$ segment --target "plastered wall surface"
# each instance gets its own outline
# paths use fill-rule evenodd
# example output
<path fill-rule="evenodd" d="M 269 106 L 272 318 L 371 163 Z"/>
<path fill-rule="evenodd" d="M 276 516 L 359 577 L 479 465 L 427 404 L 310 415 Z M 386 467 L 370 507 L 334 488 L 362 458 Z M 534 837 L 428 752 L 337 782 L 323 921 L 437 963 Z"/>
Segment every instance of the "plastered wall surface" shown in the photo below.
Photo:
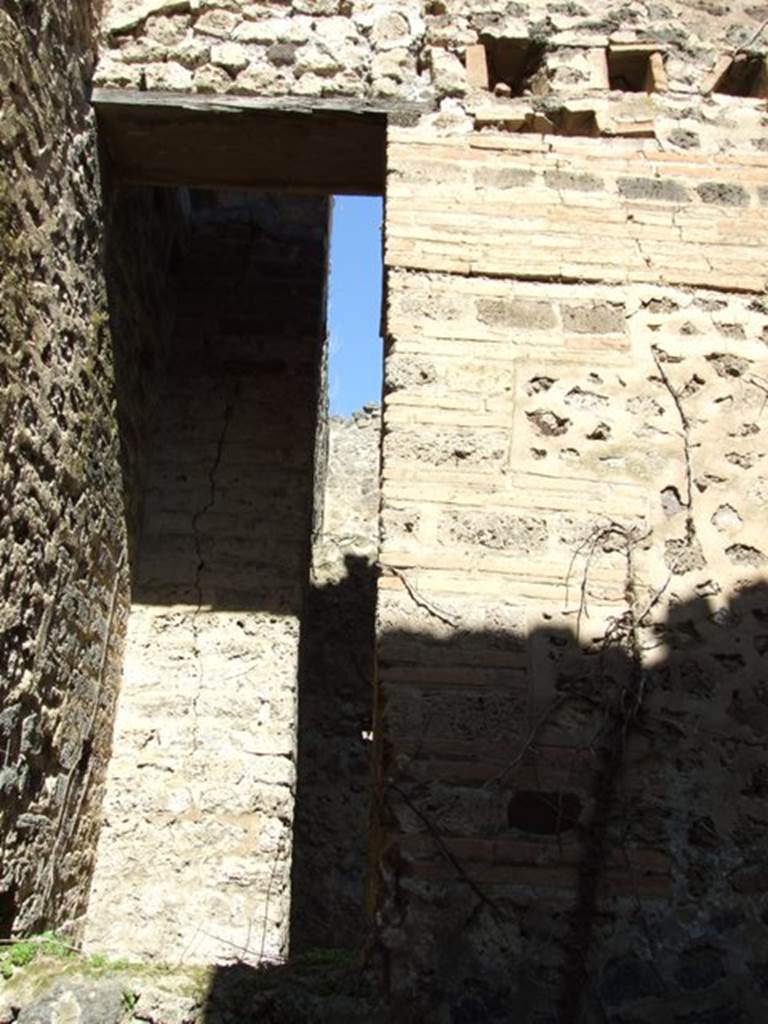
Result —
<path fill-rule="evenodd" d="M 0 935 L 69 924 L 75 929 L 84 912 L 98 822 L 100 787 L 109 751 L 127 602 L 127 565 L 106 297 L 101 266 L 101 224 L 95 138 L 85 88 L 93 69 L 91 10 L 86 2 L 28 5 L 5 1 L 0 7 L 0 499 Z"/>
<path fill-rule="evenodd" d="M 757 1020 L 763 1012 L 764 887 L 759 877 L 765 831 L 762 797 L 766 589 L 764 428 L 767 312 L 763 266 L 768 160 L 754 155 L 719 163 L 691 155 L 663 160 L 643 142 L 529 139 L 502 134 L 438 139 L 416 128 L 390 131 L 386 250 L 389 335 L 385 383 L 381 570 L 378 619 L 381 934 L 392 985 L 425 992 L 436 978 L 465 976 L 464 989 L 451 1004 L 502 1021 L 512 1004 L 524 1019 L 583 1019 L 701 1021 L 710 1019 Z M 449 1004 L 435 981 L 431 1007 Z"/>
<path fill-rule="evenodd" d="M 318 372 L 322 352 L 327 202 L 319 198 L 255 198 L 227 193 L 193 198 L 188 241 L 177 272 L 177 311 L 167 368 L 146 456 L 143 528 L 138 546 L 122 688 L 86 937 L 87 948 L 112 955 L 200 963 L 240 956 L 273 959 L 286 953 L 289 922 L 300 614 L 308 572 Z"/>

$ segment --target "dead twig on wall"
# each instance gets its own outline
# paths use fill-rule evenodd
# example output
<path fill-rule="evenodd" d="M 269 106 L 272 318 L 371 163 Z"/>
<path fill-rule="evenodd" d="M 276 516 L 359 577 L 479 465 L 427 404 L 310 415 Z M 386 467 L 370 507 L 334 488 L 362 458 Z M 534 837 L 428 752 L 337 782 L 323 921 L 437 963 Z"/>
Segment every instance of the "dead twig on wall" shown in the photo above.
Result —
<path fill-rule="evenodd" d="M 507 779 L 509 775 L 517 769 L 525 757 L 535 746 L 536 740 L 540 732 L 548 722 L 552 713 L 563 704 L 566 698 L 563 694 L 552 700 L 534 722 L 518 752 L 510 763 L 500 772 L 485 782 L 484 788 L 499 784 Z"/>
<path fill-rule="evenodd" d="M 410 581 L 403 571 L 393 566 L 381 564 L 380 568 L 385 573 L 398 578 L 415 604 L 427 611 L 432 617 L 436 618 L 452 628 L 458 628 L 459 622 L 423 596 Z"/>
<path fill-rule="evenodd" d="M 768 18 L 766 18 L 746 44 L 740 47 L 741 51 L 747 51 L 753 47 L 768 26 Z"/>
<path fill-rule="evenodd" d="M 691 453 L 690 434 L 691 425 L 682 403 L 681 395 L 674 387 L 663 365 L 663 360 L 667 355 L 657 345 L 651 345 L 651 351 L 652 357 L 661 381 L 672 399 L 678 414 L 681 425 L 686 482 L 686 494 L 685 507 L 687 511 L 687 527 L 689 539 L 695 531 L 693 520 L 693 474 Z"/>
<path fill-rule="evenodd" d="M 430 819 L 401 788 L 392 782 L 387 782 L 386 787 L 396 793 L 407 807 L 422 823 L 442 855 L 449 862 L 456 872 L 460 880 L 469 887 L 481 903 L 489 908 L 497 918 L 503 920 L 506 916 L 499 906 L 492 900 L 470 876 L 460 861 L 452 852 L 445 842 L 437 828 Z"/>

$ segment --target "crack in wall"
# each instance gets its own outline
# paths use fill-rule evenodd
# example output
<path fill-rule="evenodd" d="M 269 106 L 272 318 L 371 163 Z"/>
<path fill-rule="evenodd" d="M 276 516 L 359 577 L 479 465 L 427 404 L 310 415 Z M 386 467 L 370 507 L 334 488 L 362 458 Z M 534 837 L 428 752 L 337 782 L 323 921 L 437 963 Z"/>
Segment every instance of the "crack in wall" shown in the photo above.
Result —
<path fill-rule="evenodd" d="M 235 384 L 233 392 L 226 402 L 219 431 L 214 458 L 208 471 L 208 497 L 206 503 L 192 515 L 191 524 L 196 559 L 195 574 L 192 587 L 195 598 L 195 607 L 190 619 L 192 638 L 191 650 L 196 671 L 195 690 L 190 706 L 193 721 L 192 734 L 192 753 L 196 752 L 199 746 L 198 721 L 198 706 L 204 681 L 204 669 L 201 654 L 199 617 L 202 611 L 203 601 L 203 584 L 202 579 L 206 566 L 203 550 L 203 539 L 200 529 L 201 520 L 214 509 L 217 499 L 217 476 L 221 463 L 227 436 L 239 395 L 239 385 Z"/>

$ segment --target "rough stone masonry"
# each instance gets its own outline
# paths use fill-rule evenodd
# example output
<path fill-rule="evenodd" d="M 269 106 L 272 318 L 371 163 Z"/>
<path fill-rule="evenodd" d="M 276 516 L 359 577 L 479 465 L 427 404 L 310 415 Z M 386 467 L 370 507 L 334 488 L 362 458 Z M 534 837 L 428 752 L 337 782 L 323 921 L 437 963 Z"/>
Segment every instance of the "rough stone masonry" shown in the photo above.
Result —
<path fill-rule="evenodd" d="M 141 546 L 162 453 L 150 436 L 200 438 L 202 478 L 217 462 L 226 395 L 174 417 L 174 389 L 184 389 L 172 340 L 185 325 L 176 296 L 189 245 L 189 210 L 139 191 L 133 219 L 120 216 L 126 185 L 97 179 L 95 133 L 87 99 L 175 111 L 297 108 L 390 118 L 387 126 L 385 376 L 382 431 L 367 943 L 392 1002 L 429 1021 L 761 1021 L 768 1001 L 768 813 L 768 616 L 765 451 L 768 181 L 766 5 L 755 2 L 454 2 L 118 0 L 92 19 L 85 5 L 0 1 L 2 153 L 3 506 L 3 928 L 8 933 L 54 926 L 81 930 L 90 890 L 132 574 L 134 598 L 163 560 L 188 583 L 199 532 L 186 517 L 186 548 Z M 250 719 L 280 703 L 273 737 L 283 774 L 267 779 L 248 768 L 242 786 L 275 786 L 251 802 L 189 756 L 197 698 L 178 694 L 189 737 L 168 732 L 168 760 L 140 766 L 119 727 L 87 929 L 102 936 L 113 878 L 130 889 L 153 820 L 131 790 L 140 772 L 195 773 L 206 801 L 175 796 L 153 869 L 162 900 L 139 900 L 119 926 L 149 936 L 179 905 L 166 897 L 182 882 L 211 922 L 224 871 L 255 915 L 225 907 L 216 933 L 250 951 L 256 915 L 258 956 L 284 953 L 290 895 L 287 842 L 294 803 L 295 682 L 301 651 L 296 607 L 275 687 L 248 694 Z M 229 830 L 241 860 L 202 867 L 184 833 L 192 805 L 195 827 Z M 173 681 L 198 651 L 194 593 L 178 612 L 191 634 L 159 688 L 163 714 L 174 720 Z M 295 407 L 283 391 L 259 390 L 248 410 L 314 419 L 320 373 Z M 202 715 L 204 743 L 247 744 L 259 730 L 234 730 L 214 698 Z M 259 615 L 234 661 L 253 659 L 264 674 L 274 625 Z M 292 584 L 305 589 L 309 578 L 309 513 L 291 545 Z M 164 629 L 173 613 L 154 596 L 128 628 Z M 288 499 L 312 492 L 311 425 L 297 482 Z M 140 219 L 151 262 L 126 259 L 126 241 Z M 303 904 L 333 942 L 334 906 Z M 240 830 L 239 814 L 267 814 L 251 832 Z M 228 366 L 227 385 L 250 380 L 243 366 Z M 225 674 L 219 663 L 203 666 L 215 690 Z M 110 283 L 112 349 L 109 345 L 104 282 Z M 283 325 L 288 335 L 303 306 L 289 307 Z M 150 266 L 155 290 L 137 286 Z M 189 947 L 174 924 L 178 955 Z M 146 787 L 153 801 L 169 781 Z M 226 550 L 229 526 L 213 539 Z"/>

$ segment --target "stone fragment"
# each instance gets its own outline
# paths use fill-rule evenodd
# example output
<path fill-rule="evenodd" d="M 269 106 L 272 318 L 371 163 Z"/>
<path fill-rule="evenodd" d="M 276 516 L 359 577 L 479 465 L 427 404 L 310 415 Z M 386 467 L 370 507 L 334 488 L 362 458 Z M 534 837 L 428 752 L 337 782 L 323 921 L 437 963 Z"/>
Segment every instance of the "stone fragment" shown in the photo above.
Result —
<path fill-rule="evenodd" d="M 315 16 L 319 16 L 332 15 L 338 13 L 339 0 L 293 0 L 292 7 L 297 12 Z"/>
<path fill-rule="evenodd" d="M 450 96 L 463 96 L 466 92 L 467 86 L 464 68 L 459 59 L 456 55 L 440 48 L 433 48 L 428 52 L 428 57 L 432 75 L 433 86 L 443 95 Z"/>
<path fill-rule="evenodd" d="M 575 386 L 569 390 L 564 399 L 565 404 L 571 405 L 579 409 L 591 411 L 608 406 L 609 402 L 608 396 L 604 395 Z"/>
<path fill-rule="evenodd" d="M 134 64 L 127 64 L 123 61 L 111 59 L 108 55 L 100 60 L 94 76 L 94 85 L 101 87 L 112 87 L 130 89 L 140 89 L 142 74 L 141 68 Z"/>
<path fill-rule="evenodd" d="M 736 509 L 731 504 L 724 504 L 719 506 L 711 518 L 712 523 L 720 532 L 730 532 L 740 529 L 743 525 L 743 520 Z"/>
<path fill-rule="evenodd" d="M 502 189 L 507 189 L 527 186 L 533 182 L 536 176 L 534 171 L 518 168 L 499 166 L 501 167 L 486 167 L 478 168 L 474 173 L 475 186 L 479 188 L 488 187 Z"/>
<path fill-rule="evenodd" d="M 283 73 L 276 71 L 274 66 L 268 64 L 250 65 L 239 73 L 230 91 L 236 94 L 247 95 L 261 94 L 270 95 L 279 94 L 288 90 L 288 80 Z"/>
<path fill-rule="evenodd" d="M 666 516 L 671 518 L 683 511 L 684 507 L 678 489 L 673 486 L 667 486 L 661 492 L 661 504 L 663 512 Z"/>
<path fill-rule="evenodd" d="M 680 539 L 673 539 L 665 541 L 665 552 L 664 556 L 665 562 L 671 573 L 675 575 L 683 575 L 689 572 L 699 570 L 705 567 L 706 561 L 699 541 L 694 535 Z"/>
<path fill-rule="evenodd" d="M 597 191 L 605 188 L 604 182 L 595 175 L 583 172 L 579 173 L 559 171 L 547 171 L 544 176 L 545 182 L 549 187 L 558 190 Z"/>
<path fill-rule="evenodd" d="M 745 206 L 749 204 L 749 194 L 743 186 L 729 182 L 705 182 L 695 188 L 697 193 L 704 203 L 734 206 Z"/>
<path fill-rule="evenodd" d="M 140 37 L 121 46 L 119 51 L 120 59 L 127 64 L 163 63 L 167 57 L 167 48 L 159 42 Z"/>
<path fill-rule="evenodd" d="M 210 55 L 210 47 L 203 41 L 194 37 L 189 37 L 177 45 L 169 49 L 168 55 L 169 59 L 191 69 L 197 68 L 208 62 Z"/>
<path fill-rule="evenodd" d="M 668 137 L 671 144 L 685 150 L 699 148 L 701 144 L 700 136 L 694 131 L 687 129 L 678 128 L 671 131 Z"/>
<path fill-rule="evenodd" d="M 190 0 L 146 0 L 142 4 L 130 6 L 128 11 L 119 6 L 112 11 L 105 24 L 106 31 L 110 34 L 115 35 L 125 34 L 132 31 L 153 15 L 163 15 L 186 14 L 191 10 Z"/>
<path fill-rule="evenodd" d="M 294 88 L 295 92 L 299 95 L 308 96 L 321 96 L 327 80 L 313 73 L 306 73 L 297 78 Z"/>
<path fill-rule="evenodd" d="M 706 356 L 707 361 L 715 370 L 718 376 L 725 378 L 741 377 L 750 369 L 750 362 L 749 360 L 731 353 L 712 353 Z"/>
<path fill-rule="evenodd" d="M 193 85 L 196 92 L 216 94 L 227 91 L 232 84 L 232 80 L 229 74 L 222 68 L 208 63 L 194 70 Z"/>
<path fill-rule="evenodd" d="M 768 563 L 768 557 L 761 551 L 753 546 L 742 544 L 734 544 L 726 549 L 726 555 L 733 564 L 749 566 L 753 568 L 759 568 Z"/>
<path fill-rule="evenodd" d="M 479 43 L 466 48 L 465 56 L 466 78 L 467 87 L 488 90 L 490 81 L 487 56 L 485 47 Z"/>
<path fill-rule="evenodd" d="M 147 89 L 152 90 L 176 92 L 186 91 L 192 87 L 192 72 L 180 64 L 175 62 L 148 64 L 144 70 L 146 85 Z"/>
<path fill-rule="evenodd" d="M 394 49 L 389 51 L 376 53 L 373 58 L 371 65 L 371 72 L 375 79 L 390 78 L 396 83 L 404 82 L 408 72 L 413 69 L 413 58 L 407 49 Z"/>
<path fill-rule="evenodd" d="M 551 410 L 538 409 L 531 412 L 527 412 L 526 415 L 534 430 L 538 434 L 542 436 L 560 436 L 566 433 L 571 425 L 571 421 L 565 417 L 561 417 Z"/>
<path fill-rule="evenodd" d="M 475 124 L 476 128 L 492 127 L 510 131 L 517 131 L 529 126 L 531 114 L 530 108 L 526 101 L 509 103 L 499 101 L 479 107 L 475 112 Z"/>
<path fill-rule="evenodd" d="M 17 1019 L 17 1024 L 120 1024 L 124 1020 L 126 1007 L 123 988 L 117 981 L 86 983 L 62 981 L 58 983 L 46 994 L 23 1009 Z"/>
<path fill-rule="evenodd" d="M 227 40 L 233 37 L 234 31 L 239 21 L 237 15 L 229 11 L 216 9 L 205 12 L 196 20 L 194 28 L 197 33 Z"/>
<path fill-rule="evenodd" d="M 501 551 L 507 550 L 522 553 L 540 551 L 547 545 L 548 533 L 546 521 L 539 517 L 497 512 L 454 512 L 447 516 L 441 531 L 446 543 L 470 545 Z"/>
<path fill-rule="evenodd" d="M 564 330 L 580 334 L 600 334 L 623 333 L 625 329 L 625 307 L 617 303 L 595 303 L 575 306 L 569 305 L 562 308 Z"/>
<path fill-rule="evenodd" d="M 267 18 L 256 21 L 244 21 L 237 25 L 232 34 L 232 39 L 237 42 L 256 43 L 267 46 L 283 40 L 284 32 L 284 24 L 281 19 L 273 19 Z"/>
<path fill-rule="evenodd" d="M 220 67 L 234 75 L 248 65 L 249 61 L 248 56 L 244 48 L 236 43 L 224 43 L 212 46 L 210 60 L 213 65 Z"/>
<path fill-rule="evenodd" d="M 170 46 L 180 41 L 184 36 L 191 22 L 189 15 L 177 15 L 175 16 L 153 16 L 147 19 L 144 30 L 148 37 L 166 46 Z"/>
<path fill-rule="evenodd" d="M 296 61 L 296 75 L 312 74 L 327 78 L 337 74 L 343 70 L 343 66 L 340 60 L 331 53 L 316 46 L 303 46 L 297 55 L 296 47 L 290 47 L 286 44 L 281 44 L 280 52 L 277 46 L 270 47 L 269 54 L 274 51 L 280 53 L 280 59 L 269 58 L 279 65 Z"/>
<path fill-rule="evenodd" d="M 359 97 L 367 93 L 367 83 L 354 71 L 346 70 L 339 74 L 323 80 L 323 97 L 335 97 L 348 96 Z"/>
<path fill-rule="evenodd" d="M 666 179 L 637 177 L 618 178 L 617 183 L 619 194 L 629 199 L 679 203 L 686 203 L 690 201 L 687 191 L 682 185 L 677 182 Z"/>
<path fill-rule="evenodd" d="M 318 20 L 315 24 L 312 36 L 313 40 L 322 46 L 330 48 L 334 51 L 357 39 L 357 33 L 350 19 L 343 17 L 329 17 Z"/>
<path fill-rule="evenodd" d="M 411 31 L 409 22 L 405 14 L 397 11 L 392 11 L 381 16 L 374 22 L 371 32 L 371 37 L 377 47 L 401 45 L 409 39 Z"/>
<path fill-rule="evenodd" d="M 498 327 L 513 327 L 534 330 L 544 330 L 554 328 L 557 322 L 554 307 L 548 302 L 519 299 L 500 299 L 479 299 L 477 305 L 477 317 L 483 323 Z"/>

